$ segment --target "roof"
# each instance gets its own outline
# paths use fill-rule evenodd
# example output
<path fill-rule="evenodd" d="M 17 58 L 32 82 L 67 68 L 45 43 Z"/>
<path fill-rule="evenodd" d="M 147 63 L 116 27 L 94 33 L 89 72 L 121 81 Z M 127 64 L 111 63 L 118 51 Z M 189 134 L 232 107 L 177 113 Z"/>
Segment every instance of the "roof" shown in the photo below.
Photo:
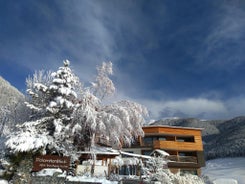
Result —
<path fill-rule="evenodd" d="M 111 152 L 107 151 L 109 152 L 95 151 L 80 151 L 76 153 L 83 154 L 88 154 L 103 155 L 115 155 L 116 156 L 120 154 L 117 152 Z"/>
<path fill-rule="evenodd" d="M 147 127 L 152 128 L 167 128 L 180 129 L 184 129 L 197 130 L 201 130 L 201 132 L 204 128 L 189 127 L 176 126 L 162 125 L 150 125 L 146 126 L 143 126 L 143 128 L 149 128 Z"/>
<path fill-rule="evenodd" d="M 89 151 L 80 151 L 76 153 L 81 154 L 89 154 L 104 155 L 114 155 L 116 156 L 120 154 L 118 150 L 115 150 L 111 148 L 98 146 L 96 145 L 94 145 L 94 147 L 93 145 Z"/>
<path fill-rule="evenodd" d="M 132 157 L 144 158 L 148 159 L 153 157 L 147 155 L 135 154 L 122 151 L 119 152 L 123 155 L 131 156 Z"/>

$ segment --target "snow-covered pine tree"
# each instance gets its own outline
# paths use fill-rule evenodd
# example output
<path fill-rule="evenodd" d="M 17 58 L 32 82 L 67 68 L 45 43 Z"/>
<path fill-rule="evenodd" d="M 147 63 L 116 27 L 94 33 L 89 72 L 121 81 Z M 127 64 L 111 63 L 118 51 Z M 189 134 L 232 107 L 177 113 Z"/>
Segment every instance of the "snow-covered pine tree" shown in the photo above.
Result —
<path fill-rule="evenodd" d="M 39 117 L 37 116 L 43 116 L 46 112 L 46 107 L 48 106 L 50 99 L 50 95 L 41 88 L 39 87 L 41 86 L 45 86 L 45 88 L 48 88 L 52 83 L 53 79 L 51 73 L 52 75 L 52 71 L 48 70 L 50 71 L 39 70 L 34 72 L 33 76 L 28 76 L 28 78 L 26 80 L 26 85 L 27 89 L 26 91 L 28 95 L 29 96 L 26 96 L 27 101 L 25 103 L 28 108 L 32 110 L 33 118 L 31 115 L 31 118 L 36 119 Z"/>
<path fill-rule="evenodd" d="M 75 88 L 79 83 L 78 79 L 69 67 L 69 60 L 64 61 L 64 66 L 59 68 L 58 71 L 51 74 L 52 80 L 51 80 L 50 76 L 39 76 L 40 78 L 35 78 L 36 74 L 34 76 L 33 80 L 29 79 L 27 93 L 31 96 L 30 100 L 26 103 L 29 108 L 33 110 L 31 121 L 26 122 L 18 126 L 19 130 L 10 135 L 8 140 L 6 141 L 6 145 L 14 152 L 21 152 L 36 151 L 41 149 L 44 151 L 52 151 L 66 155 L 74 148 L 71 147 L 73 142 L 69 130 L 69 124 L 72 120 L 72 115 L 77 107 L 78 102 Z"/>

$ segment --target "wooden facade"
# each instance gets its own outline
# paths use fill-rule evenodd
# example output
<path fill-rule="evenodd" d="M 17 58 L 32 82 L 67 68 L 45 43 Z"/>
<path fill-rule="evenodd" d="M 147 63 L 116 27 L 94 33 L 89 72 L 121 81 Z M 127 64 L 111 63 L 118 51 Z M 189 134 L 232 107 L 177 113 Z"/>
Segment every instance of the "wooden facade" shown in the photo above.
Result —
<path fill-rule="evenodd" d="M 177 127 L 173 126 L 145 126 L 143 128 L 145 135 L 144 137 L 140 137 L 137 143 L 130 148 L 125 149 L 132 152 L 136 151 L 146 155 L 150 153 L 155 149 L 160 149 L 170 154 L 169 158 L 170 162 L 168 164 L 169 169 L 174 173 L 178 172 L 183 173 L 190 173 L 200 175 L 201 171 L 200 168 L 206 165 L 205 164 L 202 139 L 202 129 L 198 128 Z"/>

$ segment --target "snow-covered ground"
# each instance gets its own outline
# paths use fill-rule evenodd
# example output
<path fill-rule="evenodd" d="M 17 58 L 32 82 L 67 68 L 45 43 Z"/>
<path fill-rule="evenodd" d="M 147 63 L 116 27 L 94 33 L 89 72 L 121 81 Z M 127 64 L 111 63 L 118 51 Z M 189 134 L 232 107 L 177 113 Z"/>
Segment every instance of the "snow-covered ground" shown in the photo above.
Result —
<path fill-rule="evenodd" d="M 241 184 L 245 184 L 245 157 L 239 157 L 235 158 L 226 158 L 210 160 L 206 162 L 206 167 L 201 169 L 203 170 L 202 171 L 203 175 L 207 175 L 212 180 L 210 181 L 215 181 L 215 183 L 220 184 L 220 183 L 225 184 L 237 184 L 235 183 Z"/>
<path fill-rule="evenodd" d="M 82 182 L 91 182 L 91 183 L 95 182 L 99 183 L 97 182 L 102 182 L 104 184 L 116 184 L 119 182 L 106 180 L 104 177 L 97 178 L 97 177 L 80 176 L 66 176 L 65 173 L 63 173 L 61 169 L 44 169 L 36 173 L 37 176 L 52 176 L 56 173 L 61 173 L 57 176 L 60 177 L 67 177 L 68 182 L 69 181 Z M 0 184 L 2 184 L 1 182 L 0 180 Z"/>

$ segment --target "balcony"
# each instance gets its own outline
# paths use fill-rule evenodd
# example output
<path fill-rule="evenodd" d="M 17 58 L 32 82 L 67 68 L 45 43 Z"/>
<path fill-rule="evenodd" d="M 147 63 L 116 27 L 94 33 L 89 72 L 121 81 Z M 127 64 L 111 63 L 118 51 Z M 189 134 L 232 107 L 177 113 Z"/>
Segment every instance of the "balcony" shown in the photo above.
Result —
<path fill-rule="evenodd" d="M 186 162 L 193 163 L 197 163 L 197 157 L 193 156 L 184 156 L 171 155 L 167 157 L 169 158 L 168 159 L 173 162 Z"/>
<path fill-rule="evenodd" d="M 193 156 L 183 156 L 171 155 L 167 158 L 169 159 L 168 166 L 169 167 L 175 167 L 180 168 L 178 167 L 185 168 L 190 168 L 190 167 L 194 168 L 198 168 L 199 166 L 198 162 L 197 157 Z"/>
<path fill-rule="evenodd" d="M 199 144 L 195 142 L 184 142 L 172 141 L 168 141 L 156 140 L 154 141 L 153 142 L 153 149 L 161 149 L 168 150 L 185 151 L 202 151 L 203 149 L 203 148 L 202 144 Z"/>

